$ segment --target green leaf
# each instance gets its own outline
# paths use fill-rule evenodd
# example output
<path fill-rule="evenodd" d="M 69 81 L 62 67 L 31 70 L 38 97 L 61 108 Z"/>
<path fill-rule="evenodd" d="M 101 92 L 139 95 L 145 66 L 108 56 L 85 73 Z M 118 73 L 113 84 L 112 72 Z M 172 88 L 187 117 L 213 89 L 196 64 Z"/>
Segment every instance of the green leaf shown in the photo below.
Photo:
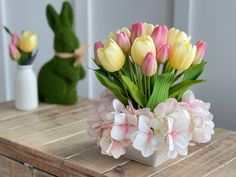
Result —
<path fill-rule="evenodd" d="M 5 31 L 11 36 L 12 34 L 10 30 L 5 26 L 4 27 Z"/>
<path fill-rule="evenodd" d="M 203 82 L 205 81 L 203 80 L 185 80 L 187 81 L 183 81 L 171 87 L 169 91 L 169 97 L 178 97 L 179 100 L 180 98 L 179 99 L 180 95 L 182 98 L 182 95 L 187 89 L 193 85 Z"/>
<path fill-rule="evenodd" d="M 145 107 L 147 103 L 147 99 L 145 95 L 138 89 L 137 85 L 135 85 L 135 83 L 130 80 L 130 78 L 124 75 L 120 74 L 122 80 L 125 84 L 127 87 L 130 94 L 135 102 L 142 107 Z"/>
<path fill-rule="evenodd" d="M 96 70 L 96 76 L 98 80 L 99 80 L 101 84 L 113 92 L 118 99 L 125 105 L 129 104 L 128 103 L 128 99 L 124 96 L 122 88 L 118 85 L 111 81 L 105 73 L 101 70 Z"/>
<path fill-rule="evenodd" d="M 156 106 L 160 103 L 166 101 L 167 98 L 168 100 L 169 90 L 169 89 L 173 82 L 174 78 L 174 74 L 172 73 L 163 73 L 165 74 L 158 75 L 157 80 L 155 82 L 154 88 L 150 98 L 147 104 L 147 108 L 148 107 L 153 111 Z"/>
<path fill-rule="evenodd" d="M 189 68 L 188 69 L 184 71 L 184 74 L 183 81 L 190 80 L 196 80 L 202 73 L 204 69 L 204 67 L 206 63 L 205 61 L 202 61 L 200 64 L 194 65 Z"/>

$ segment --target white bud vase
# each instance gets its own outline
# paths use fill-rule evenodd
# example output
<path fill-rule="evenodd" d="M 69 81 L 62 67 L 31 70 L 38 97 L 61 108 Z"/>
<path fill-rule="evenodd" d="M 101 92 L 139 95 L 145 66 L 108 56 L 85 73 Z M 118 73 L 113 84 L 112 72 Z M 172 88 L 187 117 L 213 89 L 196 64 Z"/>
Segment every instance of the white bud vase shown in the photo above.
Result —
<path fill-rule="evenodd" d="M 18 65 L 17 68 L 15 84 L 15 105 L 18 110 L 29 111 L 34 109 L 38 107 L 38 94 L 37 79 L 35 74 L 32 68 L 32 65 Z"/>

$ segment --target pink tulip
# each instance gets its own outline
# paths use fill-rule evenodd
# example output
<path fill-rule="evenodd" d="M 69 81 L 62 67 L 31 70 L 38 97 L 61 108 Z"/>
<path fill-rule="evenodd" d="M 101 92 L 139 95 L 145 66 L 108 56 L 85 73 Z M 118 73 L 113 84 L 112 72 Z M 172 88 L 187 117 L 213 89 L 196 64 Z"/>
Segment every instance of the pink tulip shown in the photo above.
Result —
<path fill-rule="evenodd" d="M 130 40 L 131 38 L 131 43 L 133 43 L 135 39 L 136 38 L 140 36 L 145 34 L 145 28 L 143 23 L 141 22 L 133 24 L 130 30 L 131 32 L 131 36 Z"/>
<path fill-rule="evenodd" d="M 197 50 L 195 58 L 193 62 L 193 64 L 199 64 L 201 62 L 205 52 L 206 47 L 206 43 L 203 41 L 198 41 L 196 44 Z"/>
<path fill-rule="evenodd" d="M 20 53 L 18 49 L 17 49 L 15 45 L 11 44 L 9 46 L 9 54 L 12 59 L 16 61 L 20 59 Z"/>
<path fill-rule="evenodd" d="M 147 76 L 151 76 L 155 74 L 157 69 L 157 64 L 155 56 L 152 52 L 148 52 L 145 57 L 142 63 L 141 70 L 142 68 L 142 73 Z"/>
<path fill-rule="evenodd" d="M 124 53 L 128 53 L 130 49 L 131 45 L 130 41 L 125 32 L 120 32 L 116 34 L 117 42 L 117 43 L 123 51 Z"/>
<path fill-rule="evenodd" d="M 97 50 L 100 48 L 103 48 L 104 46 L 104 45 L 101 41 L 97 41 L 94 45 L 94 53 L 95 61 L 97 65 L 100 65 L 99 59 L 97 54 Z"/>
<path fill-rule="evenodd" d="M 162 45 L 167 43 L 168 29 L 165 25 L 159 25 L 161 26 L 156 26 L 153 31 L 152 34 L 152 38 L 154 42 L 156 49 L 159 50 L 159 49 Z"/>
<path fill-rule="evenodd" d="M 166 62 L 168 60 L 170 51 L 170 45 L 168 44 L 164 44 L 164 46 L 163 44 L 157 52 L 157 61 L 162 64 Z"/>
<path fill-rule="evenodd" d="M 11 39 L 11 43 L 17 47 L 19 46 L 20 38 L 18 35 L 19 34 L 13 33 L 12 32 Z"/>

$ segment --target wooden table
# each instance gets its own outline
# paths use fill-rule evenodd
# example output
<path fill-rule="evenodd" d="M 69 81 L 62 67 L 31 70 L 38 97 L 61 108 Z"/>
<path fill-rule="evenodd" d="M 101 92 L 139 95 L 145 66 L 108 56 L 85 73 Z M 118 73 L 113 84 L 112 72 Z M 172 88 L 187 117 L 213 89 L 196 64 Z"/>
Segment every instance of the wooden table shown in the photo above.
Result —
<path fill-rule="evenodd" d="M 96 146 L 95 141 L 89 137 L 86 131 L 87 125 L 86 120 L 89 115 L 94 112 L 95 102 L 82 97 L 77 105 L 71 106 L 64 106 L 41 104 L 37 110 L 30 112 L 21 112 L 15 110 L 12 102 L 8 102 L 0 104 L 0 177 L 42 177 L 63 176 L 67 177 L 86 176 L 132 177 L 145 177 L 149 176 L 174 177 L 190 177 L 199 176 L 222 177 L 236 177 L 236 133 L 232 131 L 221 129 L 215 129 L 216 132 L 211 142 L 190 147 L 188 156 L 170 160 L 158 166 L 154 167 L 148 166 L 123 158 L 116 160 L 111 157 L 105 156 L 100 154 L 100 148 Z"/>

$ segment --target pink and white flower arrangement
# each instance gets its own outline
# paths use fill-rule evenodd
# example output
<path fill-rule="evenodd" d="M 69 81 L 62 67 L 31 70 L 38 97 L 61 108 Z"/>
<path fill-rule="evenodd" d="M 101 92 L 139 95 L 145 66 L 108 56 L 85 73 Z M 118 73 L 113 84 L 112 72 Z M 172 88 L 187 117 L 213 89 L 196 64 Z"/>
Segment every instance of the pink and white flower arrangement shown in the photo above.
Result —
<path fill-rule="evenodd" d="M 169 159 L 175 158 L 179 155 L 183 156 L 188 154 L 188 147 L 190 142 L 203 143 L 210 141 L 214 131 L 213 115 L 209 112 L 210 104 L 197 99 L 189 88 L 193 85 L 204 81 L 198 79 L 204 69 L 206 63 L 203 58 L 207 44 L 203 41 L 196 42 L 196 46 L 190 43 L 190 38 L 186 33 L 174 28 L 169 29 L 163 25 L 154 25 L 140 22 L 135 24 L 129 29 L 125 27 L 109 34 L 109 38 L 105 43 L 99 41 L 95 43 L 94 48 L 95 62 L 98 67 L 95 72 L 98 79 L 108 90 L 103 91 L 101 98 L 98 102 L 96 111 L 89 119 L 89 130 L 90 135 L 96 137 L 101 148 L 102 154 L 111 156 L 118 158 L 126 153 L 127 147 L 132 147 L 139 151 L 145 157 L 149 157 L 155 152 L 162 152 L 164 148 Z"/>

